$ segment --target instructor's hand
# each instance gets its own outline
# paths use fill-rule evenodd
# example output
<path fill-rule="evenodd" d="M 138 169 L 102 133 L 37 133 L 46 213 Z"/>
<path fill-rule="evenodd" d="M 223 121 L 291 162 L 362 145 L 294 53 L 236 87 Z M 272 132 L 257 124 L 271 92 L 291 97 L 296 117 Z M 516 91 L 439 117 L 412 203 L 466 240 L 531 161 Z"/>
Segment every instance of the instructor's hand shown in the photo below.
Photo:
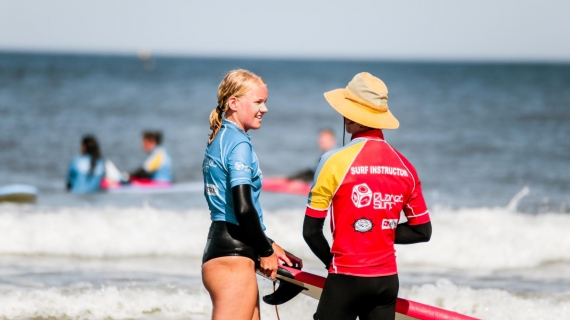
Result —
<path fill-rule="evenodd" d="M 279 266 L 278 261 L 278 257 L 274 248 L 274 252 L 271 256 L 265 257 L 260 257 L 260 271 L 267 276 L 274 280 L 276 277 L 278 266 Z"/>

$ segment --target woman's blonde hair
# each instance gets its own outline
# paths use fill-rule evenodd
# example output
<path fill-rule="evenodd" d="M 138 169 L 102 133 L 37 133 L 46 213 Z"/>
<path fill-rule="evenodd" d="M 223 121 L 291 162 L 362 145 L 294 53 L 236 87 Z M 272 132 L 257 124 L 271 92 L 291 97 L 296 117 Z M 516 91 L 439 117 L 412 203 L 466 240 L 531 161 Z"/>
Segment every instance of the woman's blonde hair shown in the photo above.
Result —
<path fill-rule="evenodd" d="M 228 100 L 232 97 L 239 98 L 243 96 L 256 85 L 265 84 L 265 82 L 262 78 L 247 70 L 241 69 L 237 69 L 228 72 L 221 82 L 218 88 L 218 106 L 210 113 L 210 128 L 212 131 L 209 136 L 208 145 L 213 141 L 220 129 L 222 124 L 223 115 L 228 109 Z"/>

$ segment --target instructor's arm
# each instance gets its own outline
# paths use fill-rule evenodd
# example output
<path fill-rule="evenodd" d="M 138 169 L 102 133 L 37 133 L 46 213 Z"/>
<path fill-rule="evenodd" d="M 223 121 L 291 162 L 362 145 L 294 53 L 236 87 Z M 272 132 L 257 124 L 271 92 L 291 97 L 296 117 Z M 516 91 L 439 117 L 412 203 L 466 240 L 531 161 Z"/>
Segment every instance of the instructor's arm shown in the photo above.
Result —
<path fill-rule="evenodd" d="M 431 222 L 428 221 L 427 223 L 416 225 L 410 225 L 406 222 L 398 225 L 396 229 L 395 240 L 395 244 L 410 244 L 423 242 L 427 242 L 431 239 L 432 229 Z"/>
<path fill-rule="evenodd" d="M 305 240 L 309 247 L 316 256 L 324 263 L 326 268 L 328 269 L 332 260 L 332 255 L 330 246 L 323 233 L 323 227 L 325 218 L 314 218 L 309 216 L 305 216 L 303 227 L 303 236 Z"/>

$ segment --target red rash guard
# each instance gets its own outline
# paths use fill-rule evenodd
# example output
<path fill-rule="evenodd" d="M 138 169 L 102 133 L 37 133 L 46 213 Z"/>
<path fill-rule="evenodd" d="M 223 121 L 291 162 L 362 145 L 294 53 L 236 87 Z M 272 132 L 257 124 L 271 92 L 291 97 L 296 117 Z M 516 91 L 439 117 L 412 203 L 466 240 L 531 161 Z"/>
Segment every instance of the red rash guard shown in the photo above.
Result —
<path fill-rule="evenodd" d="M 427 207 L 423 196 L 420 182 L 414 167 L 399 153 L 385 141 L 381 130 L 370 130 L 353 135 L 351 143 L 344 147 L 327 153 L 321 158 L 309 196 L 306 215 L 315 218 L 326 218 L 330 208 L 333 240 L 331 250 L 333 257 L 329 272 L 350 275 L 369 277 L 393 275 L 397 273 L 394 244 L 396 229 L 402 209 L 411 226 L 427 223 L 430 219 Z"/>

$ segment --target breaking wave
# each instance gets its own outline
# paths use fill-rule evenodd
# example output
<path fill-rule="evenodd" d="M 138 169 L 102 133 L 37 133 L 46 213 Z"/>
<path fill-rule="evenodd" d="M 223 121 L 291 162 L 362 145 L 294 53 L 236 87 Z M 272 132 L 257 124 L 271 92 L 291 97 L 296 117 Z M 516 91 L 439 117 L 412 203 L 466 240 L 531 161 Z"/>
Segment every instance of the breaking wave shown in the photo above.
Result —
<path fill-rule="evenodd" d="M 115 258 L 145 256 L 201 257 L 210 223 L 208 211 L 203 210 L 176 211 L 162 210 L 148 207 L 132 208 L 63 208 L 56 209 L 26 208 L 11 206 L 0 206 L 0 255 L 53 256 L 88 258 Z M 433 236 L 429 243 L 396 247 L 399 266 L 432 266 L 471 270 L 525 268 L 553 262 L 570 262 L 570 239 L 567 235 L 567 227 L 570 223 L 570 215 L 553 213 L 533 215 L 517 213 L 507 208 L 471 208 L 454 210 L 441 208 L 432 211 Z M 264 212 L 268 235 L 290 251 L 310 261 L 317 261 L 304 242 L 301 235 L 303 213 L 302 209 Z"/>

